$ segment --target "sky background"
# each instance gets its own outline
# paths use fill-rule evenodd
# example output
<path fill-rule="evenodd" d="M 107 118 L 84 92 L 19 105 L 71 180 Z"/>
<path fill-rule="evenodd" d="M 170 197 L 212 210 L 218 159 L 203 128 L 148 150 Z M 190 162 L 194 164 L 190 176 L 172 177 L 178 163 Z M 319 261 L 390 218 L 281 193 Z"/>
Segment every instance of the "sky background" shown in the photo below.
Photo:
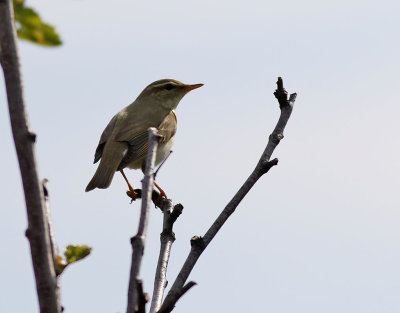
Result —
<path fill-rule="evenodd" d="M 28 112 L 32 128 L 37 134 L 36 152 L 41 176 L 49 179 L 50 199 L 57 240 L 60 248 L 70 244 L 88 244 L 94 249 L 87 259 L 70 267 L 62 274 L 62 301 L 67 313 L 113 313 L 125 311 L 131 252 L 129 238 L 136 233 L 140 203 L 129 204 L 122 175 L 116 175 L 110 189 L 85 193 L 84 189 L 96 169 L 92 162 L 99 136 L 113 115 L 134 100 L 144 87 L 157 79 L 172 78 L 188 83 L 205 83 L 203 87 L 185 96 L 177 110 L 179 124 L 172 156 L 161 170 L 157 179 L 175 203 L 182 203 L 186 209 L 175 225 L 176 237 L 168 273 L 171 285 L 190 249 L 189 240 L 194 234 L 202 236 L 255 166 L 277 121 L 279 109 L 273 94 L 278 76 L 282 76 L 287 90 L 299 94 L 282 142 L 273 155 L 280 163 L 257 183 L 201 257 L 189 279 L 199 283 L 177 305 L 175 313 L 226 312 L 323 313 L 400 313 L 400 222 L 399 177 L 400 141 L 399 102 L 400 76 L 399 1 L 297 1 L 225 0 L 181 1 L 26 0 L 26 4 L 38 10 L 45 21 L 55 24 L 65 43 L 60 48 L 44 48 L 20 41 L 19 45 Z M 0 242 L 2 251 L 0 265 L 0 312 L 37 312 L 38 307 L 28 242 L 24 236 L 27 223 L 20 176 L 10 129 L 3 76 L 0 80 L 0 158 Z M 151 294 L 163 214 L 152 208 L 142 273 L 145 291 Z M 142 172 L 129 170 L 126 175 L 139 187 Z"/>

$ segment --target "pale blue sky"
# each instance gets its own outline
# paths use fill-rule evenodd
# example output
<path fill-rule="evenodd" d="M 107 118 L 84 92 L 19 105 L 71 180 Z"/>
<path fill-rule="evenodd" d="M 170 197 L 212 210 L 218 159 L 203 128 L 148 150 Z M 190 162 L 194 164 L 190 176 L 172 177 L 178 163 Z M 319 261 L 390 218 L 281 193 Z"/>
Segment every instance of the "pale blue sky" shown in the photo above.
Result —
<path fill-rule="evenodd" d="M 175 226 L 176 238 L 168 274 L 171 284 L 189 251 L 189 237 L 203 234 L 255 165 L 277 120 L 279 109 L 273 95 L 277 76 L 282 76 L 288 92 L 298 92 L 298 98 L 283 140 L 274 154 L 280 164 L 259 181 L 203 255 L 190 278 L 199 283 L 178 304 L 174 312 L 363 313 L 400 313 L 400 275 L 399 124 L 400 50 L 399 1 L 152 1 L 26 0 L 48 21 L 55 24 L 64 41 L 61 48 L 47 49 L 21 42 L 20 49 L 29 116 L 33 130 L 38 134 L 37 153 L 41 176 L 48 177 L 54 223 L 59 245 L 87 244 L 93 247 L 92 256 L 67 270 L 62 277 L 63 304 L 67 312 L 125 312 L 131 250 L 129 239 L 137 230 L 139 203 L 129 205 L 122 176 L 117 175 L 109 189 L 85 193 L 84 189 L 95 170 L 92 160 L 99 136 L 112 115 L 131 102 L 146 85 L 157 79 L 170 77 L 189 83 L 205 83 L 204 87 L 192 92 L 183 99 L 177 110 L 179 124 L 173 155 L 159 174 L 158 181 L 174 201 L 182 203 L 186 209 Z M 0 141 L 3 146 L 0 165 L 0 197 L 3 203 L 0 214 L 2 256 L 0 264 L 0 312 L 37 312 L 37 304 L 28 243 L 24 236 L 26 217 L 18 168 L 10 130 L 3 82 L 0 78 Z M 163 216 L 156 210 L 152 210 L 149 233 L 142 272 L 145 290 L 151 294 Z M 129 170 L 128 175 L 137 186 L 141 178 L 140 172 Z"/>

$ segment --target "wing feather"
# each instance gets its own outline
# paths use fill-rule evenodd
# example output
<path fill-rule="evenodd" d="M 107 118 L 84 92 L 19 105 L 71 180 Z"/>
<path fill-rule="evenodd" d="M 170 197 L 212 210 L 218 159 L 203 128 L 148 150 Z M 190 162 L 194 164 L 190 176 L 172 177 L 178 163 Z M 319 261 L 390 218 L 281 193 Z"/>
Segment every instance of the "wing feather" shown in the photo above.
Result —
<path fill-rule="evenodd" d="M 107 141 L 110 137 L 113 131 L 118 118 L 118 114 L 116 114 L 111 120 L 104 130 L 100 138 L 98 145 L 96 149 L 94 160 L 94 163 L 97 163 L 101 158 L 103 153 L 104 147 Z"/>
<path fill-rule="evenodd" d="M 148 149 L 148 134 L 147 129 L 138 134 L 129 141 L 129 147 L 127 152 L 120 164 L 118 170 L 125 168 L 128 164 L 136 162 L 141 160 L 145 161 Z M 168 114 L 157 128 L 159 133 L 162 137 L 159 143 L 167 142 L 175 135 L 177 127 L 177 121 L 175 113 L 171 110 L 169 114 Z"/>
<path fill-rule="evenodd" d="M 158 132 L 162 137 L 160 143 L 167 142 L 175 135 L 177 128 L 177 121 L 176 114 L 172 110 L 165 118 L 158 128 Z"/>

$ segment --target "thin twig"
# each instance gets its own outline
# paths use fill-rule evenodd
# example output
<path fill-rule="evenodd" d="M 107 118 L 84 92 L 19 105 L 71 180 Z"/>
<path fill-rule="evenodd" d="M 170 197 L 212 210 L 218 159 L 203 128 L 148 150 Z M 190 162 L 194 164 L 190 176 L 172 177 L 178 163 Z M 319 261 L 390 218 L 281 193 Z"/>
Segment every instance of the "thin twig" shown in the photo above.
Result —
<path fill-rule="evenodd" d="M 155 180 L 159 171 L 171 155 L 174 152 L 171 150 L 164 160 L 161 162 L 154 174 L 154 178 Z"/>
<path fill-rule="evenodd" d="M 192 281 L 190 281 L 185 285 L 183 286 L 181 290 L 177 296 L 175 301 L 165 301 L 160 309 L 157 313 L 167 313 L 171 312 L 174 308 L 176 302 L 188 291 L 194 286 L 198 284 L 197 283 Z"/>
<path fill-rule="evenodd" d="M 46 178 L 42 180 L 42 185 L 43 191 L 46 210 L 45 212 L 46 214 L 46 221 L 49 233 L 50 242 L 51 246 L 51 251 L 54 262 L 54 267 L 55 265 L 55 260 L 58 253 L 59 255 L 59 249 L 56 242 L 54 229 L 51 216 L 50 204 L 49 197 L 49 193 L 46 184 L 48 183 L 48 179 Z"/>
<path fill-rule="evenodd" d="M 46 178 L 42 180 L 42 185 L 43 191 L 46 210 L 45 211 L 45 217 L 48 230 L 52 256 L 53 260 L 53 265 L 56 272 L 56 258 L 59 253 L 59 249 L 56 242 L 54 229 L 51 214 L 49 197 L 49 193 L 46 185 L 49 180 Z M 59 312 L 62 312 L 63 309 L 61 305 L 61 284 L 60 280 L 58 276 L 56 276 L 56 292 L 58 307 Z"/>
<path fill-rule="evenodd" d="M 155 313 L 160 309 L 162 302 L 164 294 L 165 289 L 167 285 L 167 280 L 166 276 L 168 264 L 170 256 L 172 245 L 175 240 L 175 235 L 173 231 L 173 225 L 176 220 L 182 212 L 183 208 L 182 204 L 173 205 L 172 201 L 168 199 L 163 199 L 157 202 L 157 206 L 162 210 L 164 218 L 163 219 L 163 230 L 160 236 L 161 245 L 160 246 L 160 252 L 155 276 L 152 300 L 150 311 L 150 313 Z"/>
<path fill-rule="evenodd" d="M 166 313 L 171 311 L 174 307 L 182 292 L 185 283 L 188 277 L 200 256 L 230 216 L 235 210 L 241 201 L 247 194 L 257 181 L 261 177 L 269 171 L 272 167 L 278 163 L 277 159 L 270 160 L 272 153 L 283 137 L 283 132 L 292 112 L 293 106 L 296 98 L 296 94 L 292 94 L 287 100 L 287 93 L 283 86 L 283 80 L 279 77 L 277 83 L 278 87 L 274 94 L 280 103 L 281 114 L 277 124 L 269 139 L 268 143 L 258 163 L 253 171 L 242 186 L 214 222 L 203 237 L 196 236 L 191 239 L 191 250 L 175 281 L 163 303 L 161 308 L 158 312 Z"/>
<path fill-rule="evenodd" d="M 36 162 L 34 147 L 36 136 L 29 128 L 27 115 L 23 93 L 22 81 L 17 47 L 16 32 L 14 25 L 14 20 L 11 0 L 0 0 L 0 43 L 2 55 L 2 65 L 4 73 L 9 109 L 12 131 L 19 163 L 25 197 L 28 220 L 28 228 L 26 232 L 30 245 L 40 310 L 41 313 L 58 313 L 59 309 L 56 292 L 56 276 L 54 267 L 48 230 L 45 219 L 45 207 L 43 195 L 43 190 L 39 178 Z"/>
<path fill-rule="evenodd" d="M 142 199 L 140 219 L 137 234 L 131 239 L 132 249 L 132 259 L 128 292 L 128 298 L 127 313 L 131 313 L 138 312 L 139 308 L 138 285 L 140 270 L 145 244 L 151 199 L 152 199 L 152 195 L 154 180 L 153 174 L 154 172 L 155 160 L 157 148 L 160 137 L 155 128 L 149 128 L 149 146 L 144 177 L 142 184 L 142 190 L 141 195 Z"/>

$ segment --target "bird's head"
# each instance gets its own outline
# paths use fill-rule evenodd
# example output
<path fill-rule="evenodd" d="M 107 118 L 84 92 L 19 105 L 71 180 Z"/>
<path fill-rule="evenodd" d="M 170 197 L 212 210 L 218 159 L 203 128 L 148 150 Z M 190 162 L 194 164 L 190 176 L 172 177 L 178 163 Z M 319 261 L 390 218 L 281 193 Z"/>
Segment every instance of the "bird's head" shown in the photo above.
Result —
<path fill-rule="evenodd" d="M 136 101 L 141 101 L 151 103 L 155 105 L 159 105 L 167 109 L 171 110 L 175 109 L 185 94 L 192 90 L 203 86 L 203 84 L 198 84 L 188 85 L 173 79 L 163 79 L 154 82 L 147 86 L 138 97 Z"/>

